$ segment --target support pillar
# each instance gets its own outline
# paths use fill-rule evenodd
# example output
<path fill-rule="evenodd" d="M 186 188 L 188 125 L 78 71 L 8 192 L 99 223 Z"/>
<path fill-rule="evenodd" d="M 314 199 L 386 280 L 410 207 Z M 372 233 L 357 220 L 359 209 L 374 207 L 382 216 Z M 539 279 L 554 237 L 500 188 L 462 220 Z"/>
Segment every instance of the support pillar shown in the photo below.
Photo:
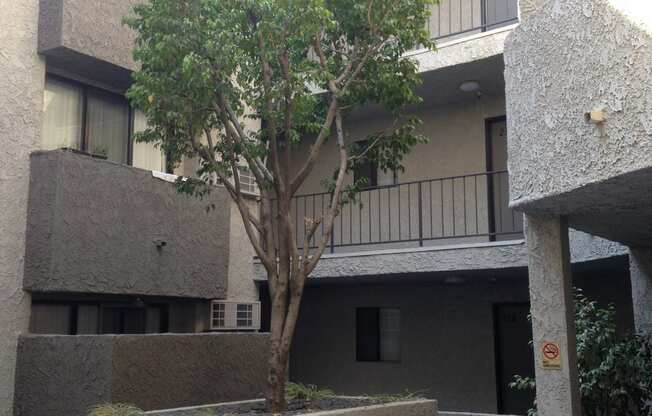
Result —
<path fill-rule="evenodd" d="M 633 304 L 633 309 L 636 333 L 652 337 L 652 248 L 630 248 L 630 274 Z"/>
<path fill-rule="evenodd" d="M 581 416 L 581 409 L 577 365 L 576 336 L 574 317 L 574 308 L 569 246 L 568 227 L 565 219 L 558 217 L 543 217 L 526 215 L 530 297 L 533 332 L 536 384 L 536 396 L 539 416 Z"/>

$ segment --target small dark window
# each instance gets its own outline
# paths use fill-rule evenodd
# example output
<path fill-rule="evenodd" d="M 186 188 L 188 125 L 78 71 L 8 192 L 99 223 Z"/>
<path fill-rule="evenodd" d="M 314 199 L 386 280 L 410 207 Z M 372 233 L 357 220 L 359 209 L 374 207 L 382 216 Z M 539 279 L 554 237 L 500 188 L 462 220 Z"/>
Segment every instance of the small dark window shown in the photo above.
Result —
<path fill-rule="evenodd" d="M 378 186 L 378 181 L 377 168 L 372 162 L 368 161 L 355 167 L 354 172 L 354 179 L 355 183 L 360 183 L 360 188 L 363 189 L 369 188 L 373 188 Z"/>
<path fill-rule="evenodd" d="M 377 187 L 378 185 L 378 170 L 375 164 L 368 160 L 363 163 L 358 164 L 355 168 L 353 173 L 354 175 L 354 182 L 357 183 L 361 182 L 360 187 L 361 189 Z M 362 152 L 365 150 L 368 145 L 368 141 L 360 141 L 356 143 L 359 147 L 359 151 Z"/>
<path fill-rule="evenodd" d="M 357 361 L 400 361 L 401 357 L 400 340 L 400 309 L 396 308 L 358 308 L 356 311 L 356 357 Z"/>

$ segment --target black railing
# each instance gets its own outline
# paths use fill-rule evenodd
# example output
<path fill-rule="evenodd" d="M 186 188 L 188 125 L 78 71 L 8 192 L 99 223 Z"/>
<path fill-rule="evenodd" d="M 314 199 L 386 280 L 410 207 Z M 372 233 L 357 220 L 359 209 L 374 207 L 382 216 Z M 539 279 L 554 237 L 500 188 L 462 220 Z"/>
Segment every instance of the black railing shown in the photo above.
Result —
<path fill-rule="evenodd" d="M 427 28 L 432 39 L 441 41 L 483 32 L 518 22 L 518 0 L 440 0 L 438 4 L 433 7 Z"/>
<path fill-rule="evenodd" d="M 356 201 L 345 205 L 336 219 L 329 245 L 331 251 L 338 247 L 393 245 L 400 247 L 435 245 L 439 241 L 476 242 L 522 238 L 522 216 L 508 207 L 508 171 L 496 171 L 402 183 L 361 190 Z M 295 227 L 297 244 L 302 247 L 310 222 L 321 217 L 327 211 L 331 196 L 328 192 L 295 196 L 291 208 Z M 322 221 L 309 242 L 312 249 L 322 240 L 325 229 Z"/>

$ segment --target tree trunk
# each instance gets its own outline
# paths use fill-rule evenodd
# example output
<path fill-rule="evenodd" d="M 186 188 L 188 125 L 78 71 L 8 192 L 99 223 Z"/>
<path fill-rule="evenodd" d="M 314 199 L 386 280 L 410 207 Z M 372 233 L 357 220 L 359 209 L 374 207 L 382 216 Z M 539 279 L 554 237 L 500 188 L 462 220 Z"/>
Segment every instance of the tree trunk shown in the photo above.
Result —
<path fill-rule="evenodd" d="M 274 415 L 279 415 L 286 409 L 285 391 L 286 379 L 287 359 L 282 359 L 283 354 L 278 349 L 275 351 L 271 351 L 269 363 L 269 369 L 267 382 L 266 401 L 267 410 Z"/>

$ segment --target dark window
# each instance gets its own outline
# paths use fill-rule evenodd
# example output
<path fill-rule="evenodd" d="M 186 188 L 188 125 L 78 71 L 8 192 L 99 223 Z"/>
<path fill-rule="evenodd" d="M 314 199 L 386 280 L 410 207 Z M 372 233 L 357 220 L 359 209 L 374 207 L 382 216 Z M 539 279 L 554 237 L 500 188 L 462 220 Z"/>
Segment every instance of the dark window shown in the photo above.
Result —
<path fill-rule="evenodd" d="M 145 305 L 135 306 L 128 304 L 103 304 L 86 302 L 64 301 L 33 301 L 30 319 L 30 333 L 75 335 L 82 334 L 123 334 L 160 333 L 168 331 L 168 308 L 164 305 Z"/>
<path fill-rule="evenodd" d="M 356 357 L 357 361 L 400 361 L 401 354 L 400 343 L 400 309 L 396 308 L 358 308 L 356 311 Z"/>
<path fill-rule="evenodd" d="M 354 179 L 355 183 L 360 183 L 360 188 L 364 189 L 369 188 L 378 187 L 378 178 L 376 165 L 369 161 L 363 163 L 356 166 L 354 170 Z"/>
<path fill-rule="evenodd" d="M 370 161 L 366 161 L 365 163 L 358 164 L 354 169 L 353 175 L 355 183 L 361 182 L 360 188 L 364 189 L 397 184 L 398 182 L 398 176 L 397 172 L 392 170 L 384 171 L 379 169 L 376 164 Z M 364 151 L 364 150 L 368 144 L 367 141 L 361 141 L 357 143 L 360 146 L 359 151 Z"/>

